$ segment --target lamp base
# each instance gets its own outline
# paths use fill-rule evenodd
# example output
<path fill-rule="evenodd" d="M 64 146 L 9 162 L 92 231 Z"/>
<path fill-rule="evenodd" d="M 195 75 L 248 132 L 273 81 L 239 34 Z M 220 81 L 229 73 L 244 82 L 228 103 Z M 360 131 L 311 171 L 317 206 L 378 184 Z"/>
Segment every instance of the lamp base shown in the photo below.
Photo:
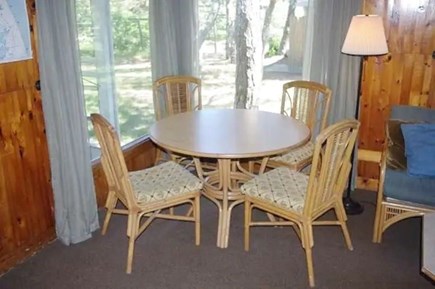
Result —
<path fill-rule="evenodd" d="M 364 211 L 364 207 L 359 203 L 353 200 L 352 199 L 350 196 L 347 196 L 343 198 L 343 204 L 347 215 L 356 215 L 360 214 Z"/>

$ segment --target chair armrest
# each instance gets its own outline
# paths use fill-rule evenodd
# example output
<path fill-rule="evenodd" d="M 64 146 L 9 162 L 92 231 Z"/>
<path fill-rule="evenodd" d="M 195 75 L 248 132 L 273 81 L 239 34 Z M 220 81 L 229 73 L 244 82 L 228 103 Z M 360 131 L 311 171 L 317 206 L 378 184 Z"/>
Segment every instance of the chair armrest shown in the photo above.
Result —
<path fill-rule="evenodd" d="M 383 193 L 384 180 L 385 178 L 387 158 L 387 151 L 385 150 L 381 152 L 380 153 L 380 160 L 379 165 L 380 169 L 379 174 L 379 181 L 378 186 L 379 184 L 378 193 L 382 195 Z"/>

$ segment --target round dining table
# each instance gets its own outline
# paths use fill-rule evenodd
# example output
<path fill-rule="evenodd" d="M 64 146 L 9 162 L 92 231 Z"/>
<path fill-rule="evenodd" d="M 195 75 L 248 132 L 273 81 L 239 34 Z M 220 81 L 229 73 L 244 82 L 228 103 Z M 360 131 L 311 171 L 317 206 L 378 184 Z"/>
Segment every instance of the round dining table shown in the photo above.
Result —
<path fill-rule="evenodd" d="M 262 173 L 265 169 L 270 156 L 284 153 L 307 142 L 310 138 L 310 129 L 302 122 L 281 114 L 256 110 L 236 109 L 206 109 L 177 114 L 160 120 L 153 124 L 150 130 L 151 140 L 160 147 L 170 152 L 193 157 L 197 174 L 204 183 L 203 195 L 215 203 L 219 210 L 217 241 L 217 247 L 226 248 L 228 244 L 231 214 L 233 208 L 244 201 L 243 196 L 240 191 L 240 185 L 253 177 L 252 162 L 262 160 L 258 173 Z M 217 161 L 213 168 L 204 169 L 204 159 Z"/>

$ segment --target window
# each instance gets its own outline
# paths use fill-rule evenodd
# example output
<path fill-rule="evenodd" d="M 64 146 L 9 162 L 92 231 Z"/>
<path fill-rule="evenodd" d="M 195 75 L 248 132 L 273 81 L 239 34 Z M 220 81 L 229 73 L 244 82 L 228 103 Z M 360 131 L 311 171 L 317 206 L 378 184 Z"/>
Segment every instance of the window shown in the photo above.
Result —
<path fill-rule="evenodd" d="M 121 144 L 126 144 L 148 133 L 150 127 L 154 121 L 154 114 L 150 57 L 149 0 L 76 0 L 77 20 L 83 82 L 87 114 L 98 112 L 104 115 L 115 127 L 120 134 Z M 233 38 L 236 4 L 236 0 L 198 0 L 199 22 L 198 37 L 199 41 L 203 104 L 204 108 L 233 108 L 235 93 L 235 42 Z M 275 3 L 266 39 L 263 75 L 263 80 L 256 105 L 263 110 L 278 112 L 280 107 L 282 83 L 301 78 L 306 17 L 305 15 L 307 0 L 281 1 L 261 0 L 261 13 L 263 17 L 270 8 L 271 3 Z M 98 145 L 92 134 L 92 127 L 89 122 L 90 143 L 98 157 Z"/>
<path fill-rule="evenodd" d="M 262 110 L 279 113 L 282 90 L 282 84 L 292 80 L 302 79 L 303 56 L 306 30 L 307 10 L 308 0 L 280 1 L 260 0 L 261 29 L 265 29 L 264 19 L 268 10 L 271 14 L 270 21 L 266 25 L 267 30 L 265 38 L 263 66 L 263 77 L 256 105 Z M 236 66 L 235 61 L 235 42 L 233 38 L 236 13 L 236 0 L 221 1 L 217 0 L 212 1 L 213 5 L 210 5 L 211 0 L 198 0 L 200 29 L 199 34 L 200 57 L 203 104 L 204 108 L 232 108 L 234 103 Z"/>
<path fill-rule="evenodd" d="M 120 134 L 121 143 L 125 144 L 147 133 L 154 119 L 154 112 L 152 100 L 152 83 L 151 79 L 148 10 L 148 0 L 77 0 L 76 9 L 82 72 L 87 115 L 98 112 L 104 115 L 116 128 Z M 91 137 L 91 146 L 96 144 L 96 140 Z M 89 122 L 90 136 L 93 130 Z"/>

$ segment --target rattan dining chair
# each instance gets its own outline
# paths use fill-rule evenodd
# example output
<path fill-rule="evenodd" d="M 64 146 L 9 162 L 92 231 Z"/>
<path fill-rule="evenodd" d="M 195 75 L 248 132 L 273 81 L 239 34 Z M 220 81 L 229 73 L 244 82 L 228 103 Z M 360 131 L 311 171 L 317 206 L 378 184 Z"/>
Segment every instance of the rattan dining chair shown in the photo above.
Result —
<path fill-rule="evenodd" d="M 184 112 L 202 109 L 201 82 L 201 79 L 192 76 L 184 75 L 178 75 L 174 76 L 167 76 L 160 78 L 153 83 L 154 107 L 156 121 L 172 115 Z M 183 163 L 188 166 L 193 164 L 192 162 L 184 157 L 176 155 L 170 152 L 167 152 L 170 158 L 178 163 Z M 166 161 L 163 151 L 159 148 L 156 155 L 156 164 L 163 161 Z"/>
<path fill-rule="evenodd" d="M 106 233 L 109 223 L 112 214 L 128 215 L 127 235 L 129 240 L 126 272 L 131 274 L 135 241 L 155 218 L 195 222 L 195 244 L 200 245 L 200 193 L 203 184 L 198 178 L 176 163 L 171 161 L 146 169 L 135 171 L 128 171 L 125 162 L 117 133 L 107 120 L 99 114 L 91 114 L 91 120 L 98 140 L 101 147 L 101 161 L 108 185 L 109 190 L 105 206 L 107 210 L 102 230 L 102 235 Z M 187 214 L 163 214 L 161 210 L 183 204 L 191 204 Z M 122 204 L 122 208 L 117 206 L 118 202 Z M 145 222 L 141 222 L 142 218 L 146 218 Z"/>
<path fill-rule="evenodd" d="M 316 82 L 299 80 L 289 82 L 284 84 L 283 88 L 280 113 L 302 121 L 310 128 L 312 134 L 311 141 L 282 155 L 271 158 L 268 163 L 268 167 L 277 168 L 275 167 L 285 166 L 298 171 L 310 164 L 312 159 L 314 147 L 313 141 L 318 134 L 326 127 L 332 91 L 326 86 Z"/>
<path fill-rule="evenodd" d="M 349 251 L 353 249 L 346 223 L 347 218 L 342 201 L 342 197 L 351 167 L 350 157 L 356 140 L 359 124 L 358 120 L 345 120 L 330 126 L 320 133 L 314 142 L 314 149 L 313 160 L 309 176 L 286 167 L 279 167 L 257 176 L 242 185 L 241 190 L 245 197 L 244 247 L 248 252 L 250 240 L 250 226 L 274 226 L 291 225 L 299 237 L 306 254 L 309 283 L 312 288 L 315 284 L 312 256 L 312 249 L 314 245 L 313 234 L 313 225 L 340 225 Z M 279 221 L 253 221 L 252 216 L 252 208 L 257 208 L 278 217 Z M 317 219 L 330 210 L 334 210 L 338 220 L 325 221 Z"/>
<path fill-rule="evenodd" d="M 202 109 L 201 88 L 201 79 L 192 76 L 182 75 L 175 76 L 166 76 L 156 80 L 153 84 L 155 116 L 157 121 L 168 116 L 188 111 L 198 110 Z"/>

